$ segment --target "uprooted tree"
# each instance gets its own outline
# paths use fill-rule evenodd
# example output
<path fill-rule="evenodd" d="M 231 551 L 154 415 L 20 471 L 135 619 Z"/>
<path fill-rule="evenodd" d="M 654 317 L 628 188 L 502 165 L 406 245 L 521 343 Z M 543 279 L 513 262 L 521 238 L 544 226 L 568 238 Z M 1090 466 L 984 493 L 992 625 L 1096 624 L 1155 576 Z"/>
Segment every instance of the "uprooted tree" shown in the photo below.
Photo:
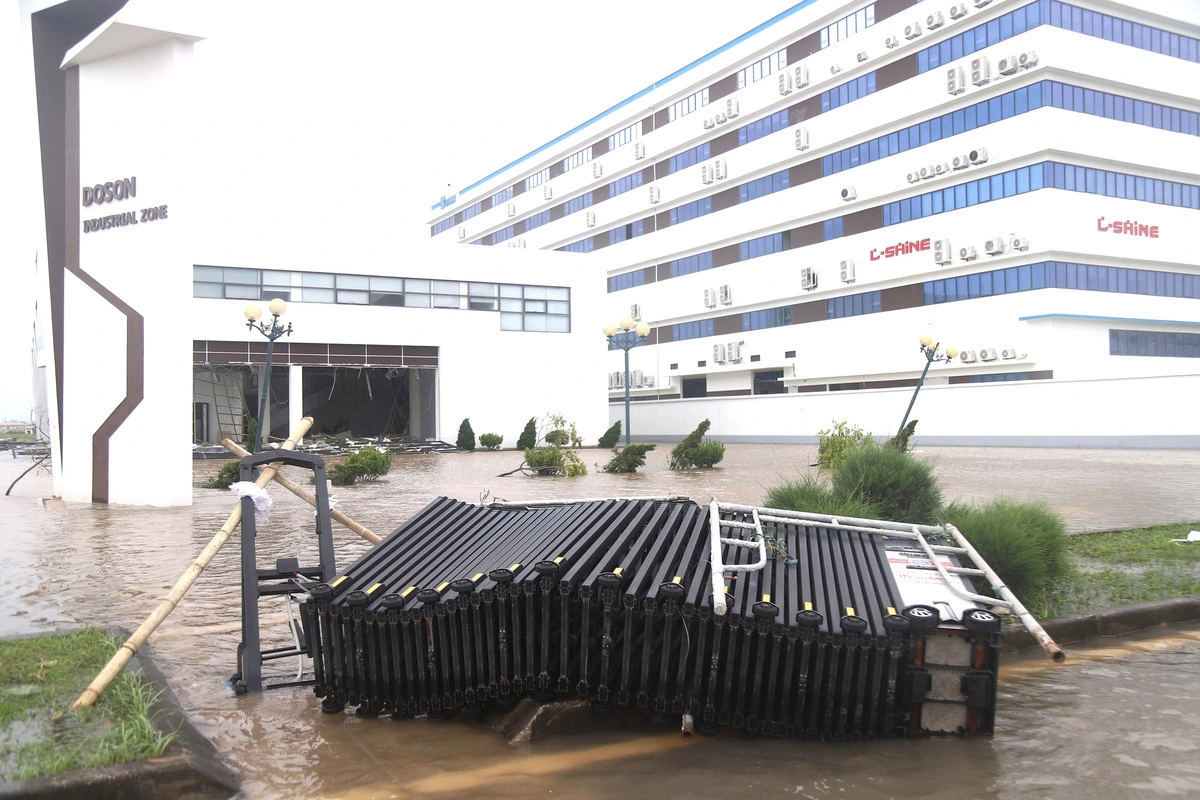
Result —
<path fill-rule="evenodd" d="M 576 449 L 582 446 L 582 440 L 577 432 L 575 424 L 560 414 L 547 414 L 539 427 L 535 429 L 532 436 L 528 436 L 537 418 L 531 419 L 518 442 L 518 446 L 532 438 L 533 443 L 524 445 L 524 461 L 515 469 L 498 476 L 505 477 L 519 472 L 531 475 L 549 476 L 556 475 L 577 476 L 587 474 L 587 469 Z M 536 446 L 537 441 L 546 441 L 545 446 Z"/>

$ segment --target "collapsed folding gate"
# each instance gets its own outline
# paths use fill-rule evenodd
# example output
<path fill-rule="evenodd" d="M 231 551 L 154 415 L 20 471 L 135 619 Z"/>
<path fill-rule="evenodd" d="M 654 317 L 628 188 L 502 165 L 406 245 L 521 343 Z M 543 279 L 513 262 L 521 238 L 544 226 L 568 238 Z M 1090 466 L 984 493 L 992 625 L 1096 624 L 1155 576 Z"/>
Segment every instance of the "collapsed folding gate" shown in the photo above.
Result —
<path fill-rule="evenodd" d="M 619 703 L 683 718 L 684 732 L 714 733 L 721 725 L 783 736 L 827 738 L 900 735 L 914 732 L 984 734 L 993 732 L 1000 619 L 980 604 L 1008 604 L 971 594 L 958 559 L 965 549 L 933 541 L 935 529 L 675 499 L 592 500 L 540 505 L 496 504 L 486 508 L 440 497 L 332 581 L 309 587 L 305 648 L 314 659 L 315 691 L 329 712 L 356 705 L 362 713 L 433 716 L 520 696 L 590 698 L 600 709 Z"/>

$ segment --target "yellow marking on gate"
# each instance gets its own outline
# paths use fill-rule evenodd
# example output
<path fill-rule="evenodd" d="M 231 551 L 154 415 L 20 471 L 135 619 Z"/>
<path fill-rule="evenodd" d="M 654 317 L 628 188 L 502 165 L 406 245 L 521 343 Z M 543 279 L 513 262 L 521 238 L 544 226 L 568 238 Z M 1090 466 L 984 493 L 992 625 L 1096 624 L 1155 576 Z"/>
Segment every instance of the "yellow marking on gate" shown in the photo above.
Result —
<path fill-rule="evenodd" d="M 369 595 L 373 593 L 384 585 L 381 583 L 376 583 L 367 590 L 367 594 Z"/>
<path fill-rule="evenodd" d="M 346 579 L 345 575 L 338 578 L 330 585 L 335 588 L 340 584 Z"/>

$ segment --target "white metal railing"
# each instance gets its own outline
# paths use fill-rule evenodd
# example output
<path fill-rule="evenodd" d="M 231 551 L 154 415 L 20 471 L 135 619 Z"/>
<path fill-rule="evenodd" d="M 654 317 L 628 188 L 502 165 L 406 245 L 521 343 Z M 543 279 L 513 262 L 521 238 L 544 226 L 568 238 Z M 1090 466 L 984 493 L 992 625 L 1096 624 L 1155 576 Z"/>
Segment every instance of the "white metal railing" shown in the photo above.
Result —
<path fill-rule="evenodd" d="M 725 615 L 727 611 L 724 580 L 725 573 L 760 571 L 766 565 L 767 559 L 766 541 L 763 533 L 757 508 L 749 508 L 753 522 L 749 523 L 730 520 L 722 521 L 720 517 L 721 504 L 714 498 L 710 503 L 710 537 L 712 570 L 711 574 L 713 597 L 713 612 L 719 616 Z M 722 558 L 722 545 L 758 549 L 758 561 L 746 564 L 724 564 Z M 752 539 L 721 537 L 721 527 L 754 530 L 754 535 Z"/>

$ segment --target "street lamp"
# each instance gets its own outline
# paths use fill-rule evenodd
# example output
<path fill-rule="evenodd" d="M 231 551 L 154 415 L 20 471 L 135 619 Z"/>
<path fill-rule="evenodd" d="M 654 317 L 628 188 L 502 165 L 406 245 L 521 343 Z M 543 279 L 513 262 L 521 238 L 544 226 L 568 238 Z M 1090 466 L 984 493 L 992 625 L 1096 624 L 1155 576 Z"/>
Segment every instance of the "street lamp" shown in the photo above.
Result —
<path fill-rule="evenodd" d="M 930 334 L 926 333 L 920 337 L 920 348 L 927 361 L 906 411 L 898 432 L 904 430 L 918 393 L 923 384 L 930 366 L 935 362 L 951 362 L 958 356 L 958 347 L 950 346 L 945 349 L 944 355 L 939 354 L 940 342 L 935 342 Z"/>
<path fill-rule="evenodd" d="M 625 352 L 624 384 L 625 388 L 625 443 L 627 447 L 630 443 L 630 383 L 629 352 L 632 348 L 645 343 L 646 338 L 650 331 L 650 326 L 644 322 L 636 324 L 631 317 L 627 316 L 620 320 L 619 326 L 611 322 L 603 325 L 603 331 L 610 344 L 618 347 Z"/>
<path fill-rule="evenodd" d="M 268 304 L 268 310 L 273 318 L 269 324 L 258 321 L 262 315 L 262 308 L 256 303 L 248 304 L 244 310 L 248 328 L 260 332 L 268 339 L 264 378 L 261 382 L 259 411 L 252 452 L 258 454 L 263 437 L 263 427 L 270 381 L 273 346 L 276 339 L 293 332 L 290 321 L 286 328 L 279 323 L 279 317 L 286 313 L 287 302 L 277 297 Z"/>

